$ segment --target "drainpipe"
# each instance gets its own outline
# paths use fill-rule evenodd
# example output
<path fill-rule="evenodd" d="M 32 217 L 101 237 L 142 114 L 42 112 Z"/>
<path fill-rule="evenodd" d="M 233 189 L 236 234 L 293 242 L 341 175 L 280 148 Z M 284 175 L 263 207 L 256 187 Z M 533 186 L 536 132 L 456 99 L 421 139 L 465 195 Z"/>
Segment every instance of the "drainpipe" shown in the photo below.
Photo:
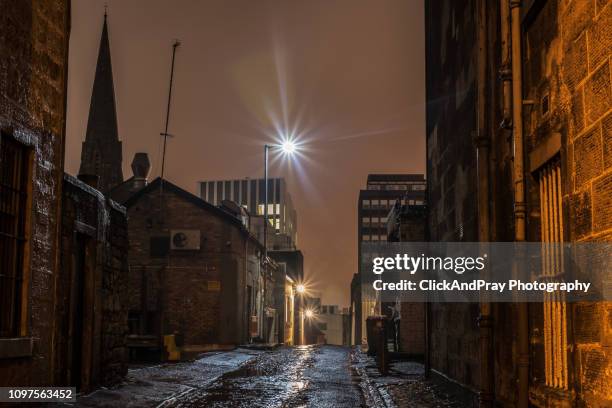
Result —
<path fill-rule="evenodd" d="M 479 0 L 477 4 L 477 44 L 478 48 L 477 61 L 477 131 L 474 139 L 477 155 L 477 173 L 478 227 L 478 237 L 482 253 L 486 253 L 486 246 L 490 239 L 489 185 L 489 159 L 490 140 L 487 130 L 487 103 L 486 99 L 487 83 L 487 0 Z M 487 294 L 482 294 L 480 302 L 480 314 L 478 318 L 479 332 L 480 362 L 480 376 L 481 380 L 479 396 L 479 408 L 492 408 L 493 400 L 494 377 L 492 367 L 492 323 L 490 303 Z"/>
<path fill-rule="evenodd" d="M 522 105 L 522 67 L 521 44 L 521 0 L 510 0 L 512 45 L 512 81 L 514 162 L 514 201 L 515 241 L 520 243 L 525 241 L 525 221 L 526 213 L 524 177 Z M 528 325 L 528 304 L 523 302 L 518 304 L 518 375 L 519 387 L 517 406 L 521 408 L 528 408 L 528 380 L 529 360 Z"/>
<path fill-rule="evenodd" d="M 511 87 L 512 71 L 510 65 L 510 43 L 509 10 L 510 12 L 509 0 L 500 0 L 500 12 L 501 56 L 501 68 L 499 72 L 502 83 L 502 102 L 503 100 L 502 121 L 499 128 L 506 129 L 511 129 L 512 125 L 512 91 Z"/>

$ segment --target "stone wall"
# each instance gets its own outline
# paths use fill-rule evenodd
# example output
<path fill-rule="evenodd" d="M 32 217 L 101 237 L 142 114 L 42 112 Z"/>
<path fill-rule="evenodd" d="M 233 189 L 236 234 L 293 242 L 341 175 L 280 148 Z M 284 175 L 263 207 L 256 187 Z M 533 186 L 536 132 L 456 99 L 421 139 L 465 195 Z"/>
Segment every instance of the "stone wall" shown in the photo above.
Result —
<path fill-rule="evenodd" d="M 528 241 L 541 241 L 540 196 L 538 178 L 540 168 L 552 160 L 560 160 L 561 170 L 564 241 L 610 240 L 612 236 L 612 166 L 609 119 L 612 96 L 610 73 L 610 48 L 611 7 L 608 1 L 588 0 L 522 1 L 523 101 Z M 474 136 L 477 132 L 477 117 L 484 117 L 485 134 L 490 144 L 490 240 L 495 241 L 514 241 L 512 158 L 513 153 L 511 123 L 501 123 L 503 111 L 500 74 L 508 68 L 501 59 L 501 26 L 499 2 L 486 2 L 486 65 L 484 83 L 485 111 L 477 113 L 476 74 L 478 55 L 476 36 L 476 1 L 427 1 L 427 145 L 429 196 L 428 234 L 431 240 L 476 241 L 478 225 L 476 195 L 477 187 Z M 567 318 L 569 387 L 565 390 L 543 386 L 544 369 L 543 320 L 542 303 L 529 304 L 530 380 L 530 400 L 535 406 L 604 405 L 612 399 L 609 388 L 612 359 L 610 355 L 611 311 L 608 303 L 569 304 Z M 479 389 L 478 305 L 433 305 L 429 312 L 430 350 L 431 368 L 475 391 Z M 496 401 L 503 405 L 515 405 L 517 392 L 517 307 L 507 304 L 494 304 L 492 308 L 493 332 L 493 367 Z"/>
<path fill-rule="evenodd" d="M 78 385 L 81 391 L 86 391 L 100 385 L 108 386 L 118 383 L 127 374 L 127 354 L 126 345 L 128 300 L 127 295 L 128 278 L 127 259 L 128 248 L 127 235 L 127 219 L 125 209 L 105 197 L 98 191 L 67 174 L 63 190 L 61 264 L 56 290 L 55 361 L 55 375 L 58 383 L 69 385 Z"/>
<path fill-rule="evenodd" d="M 466 0 L 450 1 L 435 0 L 426 2 L 426 87 L 427 109 L 426 127 L 427 143 L 427 202 L 429 209 L 427 227 L 430 241 L 477 241 L 476 168 L 476 151 L 473 144 L 473 136 L 476 129 L 476 44 L 475 1 Z M 464 385 L 468 389 L 478 389 L 480 384 L 479 373 L 478 334 L 476 322 L 478 315 L 478 305 L 464 304 L 429 304 L 429 364 L 431 369 Z"/>
<path fill-rule="evenodd" d="M 53 383 L 53 353 L 52 328 L 54 324 L 53 290 L 57 276 L 58 260 L 58 240 L 61 188 L 63 173 L 66 83 L 69 30 L 69 2 L 58 0 L 19 1 L 1 0 L 0 5 L 0 101 L 0 128 L 3 137 L 13 137 L 32 148 L 32 163 L 30 169 L 32 173 L 30 219 L 26 233 L 26 264 L 24 268 L 26 287 L 21 332 L 22 339 L 34 344 L 18 357 L 7 359 L 0 355 L 0 385 L 48 385 Z"/>
<path fill-rule="evenodd" d="M 537 179 L 538 165 L 550 157 L 542 157 L 542 151 L 551 151 L 561 158 L 564 241 L 612 241 L 612 96 L 611 73 L 612 29 L 612 6 L 609 1 L 549 1 L 529 15 L 525 27 L 525 40 L 530 44 L 524 55 L 524 98 L 534 101 L 534 105 L 524 108 L 528 168 L 531 172 L 527 181 L 530 201 L 529 231 L 533 240 L 539 240 L 540 222 Z M 573 303 L 567 320 L 568 338 L 574 342 L 568 351 L 569 387 L 577 395 L 558 398 L 559 392 L 542 385 L 544 374 L 542 353 L 534 354 L 531 399 L 536 406 L 544 406 L 575 398 L 579 405 L 591 406 L 604 405 L 612 400 L 612 392 L 609 385 L 612 381 L 612 307 L 609 303 Z M 542 313 L 538 305 L 531 305 L 531 344 L 542 345 Z M 545 149 L 559 139 L 561 145 L 556 149 Z"/>

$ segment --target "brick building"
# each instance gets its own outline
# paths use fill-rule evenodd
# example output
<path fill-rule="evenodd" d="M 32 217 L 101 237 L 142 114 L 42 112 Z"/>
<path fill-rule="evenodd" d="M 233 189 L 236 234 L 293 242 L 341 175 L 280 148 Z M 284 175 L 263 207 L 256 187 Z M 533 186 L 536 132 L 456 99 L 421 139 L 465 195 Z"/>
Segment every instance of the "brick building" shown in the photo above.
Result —
<path fill-rule="evenodd" d="M 387 229 L 387 242 L 425 242 L 426 238 L 425 230 L 427 219 L 427 208 L 425 204 L 418 205 L 414 204 L 403 204 L 399 199 L 388 214 Z M 421 302 L 400 302 L 400 314 L 399 333 L 397 340 L 399 351 L 410 357 L 420 359 L 424 357 L 426 336 L 425 329 L 425 315 L 426 305 Z M 389 308 L 384 308 L 388 315 Z M 394 307 L 398 305 L 388 305 Z"/>
<path fill-rule="evenodd" d="M 47 385 L 57 383 L 56 375 L 58 365 L 53 328 L 56 322 L 54 292 L 59 276 L 60 248 L 59 244 L 63 169 L 68 46 L 70 13 L 69 2 L 40 0 L 33 2 L 0 1 L 0 30 L 0 271 L 0 379 L 0 385 Z"/>
<path fill-rule="evenodd" d="M 115 188 L 111 193 L 126 206 L 129 218 L 130 318 L 130 344 L 132 349 L 148 345 L 157 356 L 163 343 L 162 336 L 175 334 L 178 344 L 184 352 L 196 352 L 218 347 L 242 344 L 252 339 L 268 342 L 277 342 L 278 334 L 275 296 L 274 264 L 263 265 L 263 247 L 249 231 L 249 219 L 247 211 L 230 202 L 225 202 L 219 208 L 167 181 L 158 178 L 149 184 L 146 179 L 149 169 L 141 154 L 134 161 L 135 176 Z"/>
<path fill-rule="evenodd" d="M 69 175 L 65 175 L 63 189 L 61 243 L 61 265 L 56 286 L 55 359 L 55 373 L 58 384 L 75 386 L 81 391 L 87 391 L 98 385 L 114 385 L 127 374 L 127 354 L 126 343 L 128 308 L 127 219 L 125 209 L 106 197 L 93 187 Z"/>
<path fill-rule="evenodd" d="M 610 144 L 610 109 L 612 102 L 610 67 L 612 8 L 608 1 L 538 1 L 430 0 L 426 2 L 427 110 L 428 235 L 432 241 L 547 241 L 554 242 L 610 240 L 612 228 L 612 164 Z M 430 304 L 428 312 L 428 365 L 432 375 L 453 380 L 479 406 L 607 406 L 612 400 L 610 389 L 612 362 L 610 351 L 610 303 L 544 302 L 525 304 Z"/>

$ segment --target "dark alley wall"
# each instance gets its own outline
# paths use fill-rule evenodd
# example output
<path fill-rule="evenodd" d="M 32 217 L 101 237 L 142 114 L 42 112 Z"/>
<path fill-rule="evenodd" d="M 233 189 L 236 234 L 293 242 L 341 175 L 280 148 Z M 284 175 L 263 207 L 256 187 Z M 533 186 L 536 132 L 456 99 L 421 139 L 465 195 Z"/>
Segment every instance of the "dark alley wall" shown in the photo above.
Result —
<path fill-rule="evenodd" d="M 526 189 L 526 232 L 528 241 L 609 241 L 612 236 L 612 153 L 610 112 L 612 97 L 610 64 L 612 9 L 609 1 L 584 0 L 578 1 L 541 0 L 521 2 L 520 23 L 522 54 L 522 108 Z M 481 125 L 489 145 L 489 238 L 493 241 L 514 241 L 513 122 L 504 117 L 503 79 L 510 77 L 510 60 L 502 60 L 504 42 L 510 42 L 510 36 L 503 38 L 503 19 L 518 2 L 486 2 L 484 54 L 478 50 L 478 1 L 426 1 L 427 47 L 427 144 L 429 204 L 428 233 L 431 241 L 477 241 L 479 224 L 477 194 L 479 184 L 475 138 Z M 529 401 L 536 406 L 606 405 L 612 398 L 609 388 L 612 359 L 609 352 L 612 312 L 608 303 L 543 303 L 529 304 Z M 429 312 L 429 357 L 432 370 L 461 384 L 477 405 L 477 396 L 487 380 L 481 376 L 478 322 L 481 311 L 479 305 L 455 305 L 431 304 Z M 518 401 L 517 305 L 495 303 L 492 307 L 492 376 L 496 403 L 512 406 Z M 478 75 L 478 58 L 485 55 L 486 69 Z M 484 105 L 478 103 L 478 82 L 483 86 Z M 503 14 L 502 5 L 509 8 Z"/>
<path fill-rule="evenodd" d="M 20 1 L 1 0 L 0 5 L 0 104 L 0 145 L 9 138 L 26 147 L 29 154 L 27 198 L 25 218 L 23 264 L 18 266 L 18 272 L 23 274 L 19 290 L 20 298 L 16 301 L 18 329 L 0 339 L 0 371 L 6 374 L 0 377 L 0 385 L 53 385 L 53 364 L 54 288 L 57 277 L 59 257 L 58 243 L 61 189 L 63 173 L 67 59 L 69 34 L 69 2 L 60 0 Z"/>

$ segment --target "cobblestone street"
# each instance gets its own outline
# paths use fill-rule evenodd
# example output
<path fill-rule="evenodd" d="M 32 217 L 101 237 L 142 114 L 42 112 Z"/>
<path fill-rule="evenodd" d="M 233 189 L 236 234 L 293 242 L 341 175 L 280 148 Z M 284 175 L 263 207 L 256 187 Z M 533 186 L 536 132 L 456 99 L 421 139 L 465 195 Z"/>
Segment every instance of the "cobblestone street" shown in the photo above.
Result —
<path fill-rule="evenodd" d="M 192 362 L 158 365 L 131 369 L 126 382 L 112 389 L 101 389 L 78 399 L 77 407 L 97 407 L 114 406 L 137 407 L 299 407 L 460 407 L 433 385 L 425 380 L 422 364 L 407 362 L 393 362 L 389 376 L 380 376 L 373 359 L 356 349 L 334 346 L 302 346 L 298 347 L 282 347 L 270 350 L 237 349 L 233 351 L 208 354 Z"/>

